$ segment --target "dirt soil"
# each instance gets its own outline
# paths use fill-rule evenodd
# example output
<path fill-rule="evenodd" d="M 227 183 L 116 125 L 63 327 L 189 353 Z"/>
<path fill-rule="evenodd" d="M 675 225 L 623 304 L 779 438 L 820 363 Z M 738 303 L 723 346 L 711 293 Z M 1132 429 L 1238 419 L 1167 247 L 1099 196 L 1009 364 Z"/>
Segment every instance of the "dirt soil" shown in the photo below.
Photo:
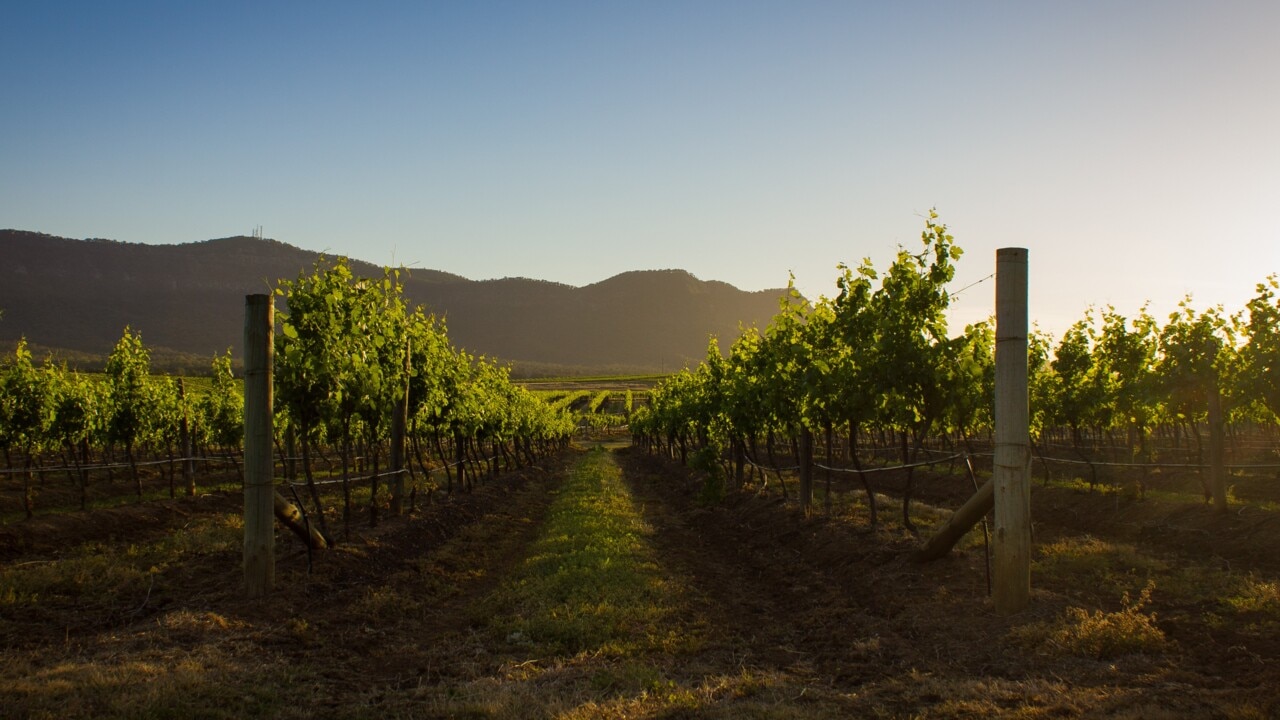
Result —
<path fill-rule="evenodd" d="M 1121 590 L 1089 574 L 1037 583 L 1031 609 L 1012 618 L 997 617 L 988 599 L 984 551 L 973 545 L 933 564 L 915 565 L 905 558 L 920 540 L 890 520 L 873 529 L 856 506 L 808 517 L 774 493 L 739 492 L 713 504 L 701 501 L 702 482 L 682 468 L 633 450 L 615 454 L 651 532 L 648 538 L 666 573 L 684 589 L 676 631 L 698 641 L 643 670 L 624 658 L 529 659 L 488 629 L 485 598 L 524 561 L 574 452 L 540 467 L 509 473 L 370 529 L 361 525 L 351 540 L 316 557 L 310 574 L 306 551 L 288 534 L 277 535 L 277 590 L 263 601 L 243 598 L 238 547 L 192 552 L 180 564 L 156 570 L 145 594 L 0 607 L 0 717 L 31 717 L 922 717 L 1280 718 L 1280 639 L 1261 609 L 1255 622 L 1220 622 L 1220 607 L 1151 597 L 1146 608 L 1168 640 L 1156 650 L 1089 658 L 1028 641 L 1028 628 L 1050 625 L 1071 607 L 1122 609 Z M 1117 502 L 1114 496 L 1036 490 L 1037 543 L 1106 541 L 1133 545 L 1136 557 L 1187 574 L 1247 570 L 1260 585 L 1276 582 L 1280 525 L 1271 514 L 1251 509 L 1222 518 L 1198 507 Z M 238 514 L 238 495 L 216 495 L 44 518 L 0 528 L 0 569 L 53 563 L 87 542 L 120 548 L 181 534 L 194 517 Z M 945 506 L 966 493 L 954 481 L 922 476 L 918 497 Z"/>

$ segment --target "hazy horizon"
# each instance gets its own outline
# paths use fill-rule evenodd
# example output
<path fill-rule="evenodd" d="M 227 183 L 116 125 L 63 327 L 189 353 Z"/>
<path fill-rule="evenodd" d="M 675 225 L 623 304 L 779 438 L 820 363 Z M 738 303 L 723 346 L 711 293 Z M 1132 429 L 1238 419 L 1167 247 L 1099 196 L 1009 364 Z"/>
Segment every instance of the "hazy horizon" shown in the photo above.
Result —
<path fill-rule="evenodd" d="M 0 85 L 13 112 L 0 116 L 0 225 L 71 237 L 101 237 L 158 245 L 251 233 L 253 228 L 298 247 L 390 265 L 431 268 L 472 278 L 526 277 L 582 286 L 631 270 L 678 268 L 749 291 L 784 286 L 790 270 L 807 297 L 833 293 L 838 262 L 888 264 L 899 246 L 915 250 L 925 214 L 934 206 L 964 251 L 952 289 L 959 290 L 992 273 L 997 247 L 1029 247 L 1032 318 L 1057 335 L 1091 305 L 1111 305 L 1131 317 L 1146 300 L 1161 321 L 1185 294 L 1238 311 L 1268 274 L 1280 271 L 1280 244 L 1271 215 L 1280 198 L 1280 98 L 1268 91 L 1280 70 L 1280 47 L 1269 35 L 1280 23 L 1280 6 L 1262 2 L 1146 1 L 1122 4 L 894 3 L 654 3 L 633 7 L 579 3 L 249 4 L 67 3 L 9 8 L 0 27 Z M 991 314 L 991 282 L 965 290 L 952 313 L 953 329 Z"/>

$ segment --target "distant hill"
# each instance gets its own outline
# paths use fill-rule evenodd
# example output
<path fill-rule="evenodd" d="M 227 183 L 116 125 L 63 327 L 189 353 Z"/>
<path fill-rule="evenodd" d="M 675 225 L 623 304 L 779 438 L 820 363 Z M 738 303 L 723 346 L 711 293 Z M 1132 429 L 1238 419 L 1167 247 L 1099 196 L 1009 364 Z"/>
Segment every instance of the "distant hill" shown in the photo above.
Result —
<path fill-rule="evenodd" d="M 240 356 L 244 294 L 269 291 L 280 278 L 292 279 L 313 267 L 318 255 L 275 240 L 237 237 L 174 245 L 150 245 L 95 239 L 77 240 L 24 231 L 0 230 L 0 339 L 7 345 L 24 334 L 35 347 L 60 349 L 79 362 L 109 353 L 126 325 L 141 331 L 144 342 L 178 366 L 187 361 L 206 368 L 209 357 L 230 347 Z M 514 363 L 518 373 L 558 374 L 668 371 L 703 358 L 709 333 L 718 335 L 724 348 L 738 335 L 740 324 L 764 326 L 776 311 L 782 290 L 746 292 L 722 282 L 700 280 L 683 270 L 628 272 L 585 287 L 522 278 L 476 281 L 441 271 L 413 269 L 402 280 L 408 301 L 446 319 L 450 340 L 469 351 Z M 381 268 L 352 258 L 351 267 L 357 275 L 381 275 Z"/>

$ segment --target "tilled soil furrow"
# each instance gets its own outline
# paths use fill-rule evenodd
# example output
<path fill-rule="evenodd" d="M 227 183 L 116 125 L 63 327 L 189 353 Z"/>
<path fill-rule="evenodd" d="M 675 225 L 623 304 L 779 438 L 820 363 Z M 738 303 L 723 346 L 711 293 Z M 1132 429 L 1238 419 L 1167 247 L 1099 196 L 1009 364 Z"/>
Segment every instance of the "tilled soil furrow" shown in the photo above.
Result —
<path fill-rule="evenodd" d="M 760 501 L 762 511 L 699 507 L 694 486 L 638 456 L 624 462 L 634 494 L 645 504 L 647 518 L 655 527 L 654 541 L 666 563 L 690 579 L 705 615 L 717 629 L 712 633 L 721 649 L 747 667 L 780 672 L 829 686 L 849 686 L 870 676 L 878 676 L 902 660 L 893 649 L 894 628 L 857 599 L 870 597 L 869 577 L 841 576 L 820 557 L 811 557 L 795 551 L 804 527 L 786 527 L 792 513 L 773 501 Z"/>

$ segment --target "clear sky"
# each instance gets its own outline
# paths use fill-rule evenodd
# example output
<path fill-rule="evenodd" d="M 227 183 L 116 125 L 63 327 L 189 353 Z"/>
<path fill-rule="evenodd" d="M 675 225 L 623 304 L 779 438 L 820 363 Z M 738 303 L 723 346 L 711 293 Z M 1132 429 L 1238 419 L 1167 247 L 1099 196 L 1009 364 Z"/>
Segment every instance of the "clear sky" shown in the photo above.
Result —
<path fill-rule="evenodd" d="M 1189 291 L 1200 305 L 1240 308 L 1267 274 L 1280 271 L 1280 2 L 1226 0 L 930 2 L 664 1 L 629 2 L 50 2 L 0 5 L 0 227 L 149 243 L 191 242 L 253 231 L 302 247 L 376 262 L 441 269 L 473 278 L 525 276 L 583 285 L 632 269 L 677 267 L 747 289 L 783 286 L 792 270 L 806 295 L 833 294 L 837 262 L 887 264 L 899 244 L 915 250 L 926 212 L 935 206 L 963 249 L 956 290 L 992 273 L 996 247 L 1029 247 L 1032 317 L 1057 334 L 1094 303 L 1132 314 L 1147 299 L 1161 318 Z M 992 282 L 965 291 L 952 317 L 955 328 L 992 312 Z"/>

